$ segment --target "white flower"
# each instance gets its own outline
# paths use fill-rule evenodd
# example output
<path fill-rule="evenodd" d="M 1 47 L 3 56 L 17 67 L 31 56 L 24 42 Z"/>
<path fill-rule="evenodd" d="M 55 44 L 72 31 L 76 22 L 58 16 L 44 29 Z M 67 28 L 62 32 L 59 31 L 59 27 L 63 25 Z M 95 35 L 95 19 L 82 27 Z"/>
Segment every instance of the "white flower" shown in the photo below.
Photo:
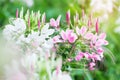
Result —
<path fill-rule="evenodd" d="M 21 58 L 18 60 L 16 60 L 12 61 L 12 65 L 9 65 L 5 66 L 5 76 L 6 80 L 39 80 L 38 77 L 39 79 L 37 72 L 36 68 L 37 70 L 37 65 L 36 65 L 38 58 L 36 54 L 27 54 L 25 55 Z"/>
<path fill-rule="evenodd" d="M 52 75 L 53 79 L 51 80 L 72 80 L 72 79 L 68 73 L 65 73 L 60 70 L 58 74 L 56 70 L 53 72 L 53 77 Z"/>
<path fill-rule="evenodd" d="M 6 38 L 9 40 L 11 40 L 15 39 L 25 32 L 26 26 L 25 21 L 22 19 L 18 18 L 14 20 L 13 20 L 12 24 L 10 24 L 6 25 L 4 31 L 3 29 L 3 34 L 5 37 Z"/>
<path fill-rule="evenodd" d="M 21 62 L 22 66 L 26 68 L 30 73 L 35 71 L 37 59 L 37 55 L 33 53 L 34 54 L 26 54 L 21 60 Z"/>
<path fill-rule="evenodd" d="M 50 36 L 48 35 L 51 35 L 55 32 L 54 29 L 49 29 L 49 24 L 48 23 L 42 28 L 41 32 L 41 35 L 44 35 L 46 38 Z"/>
<path fill-rule="evenodd" d="M 13 61 L 11 66 L 9 65 L 8 67 L 8 64 L 5 68 L 5 80 L 27 80 L 27 76 L 21 71 L 20 66 L 16 61 Z"/>

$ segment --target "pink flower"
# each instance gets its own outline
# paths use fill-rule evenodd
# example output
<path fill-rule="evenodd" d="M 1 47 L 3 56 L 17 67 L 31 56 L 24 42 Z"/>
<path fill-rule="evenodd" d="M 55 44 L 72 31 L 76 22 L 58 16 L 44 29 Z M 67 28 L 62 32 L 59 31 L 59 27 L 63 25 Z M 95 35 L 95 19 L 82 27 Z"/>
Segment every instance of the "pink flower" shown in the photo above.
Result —
<path fill-rule="evenodd" d="M 77 36 L 74 32 L 73 34 L 73 30 L 66 30 L 66 32 L 64 31 L 61 32 L 61 36 L 64 41 L 68 40 L 70 43 L 74 43 L 77 38 Z"/>
<path fill-rule="evenodd" d="M 78 35 L 82 35 L 82 36 L 87 32 L 87 28 L 84 26 L 82 26 L 80 30 L 77 26 L 76 28 L 76 32 Z"/>
<path fill-rule="evenodd" d="M 53 38 L 53 42 L 55 43 L 62 42 L 64 41 L 60 40 L 60 36 L 56 36 L 54 37 Z"/>
<path fill-rule="evenodd" d="M 92 61 L 95 62 L 95 60 L 99 60 L 100 62 L 101 59 L 99 55 L 95 53 L 91 53 L 93 54 L 89 54 L 89 59 L 90 59 L 94 60 Z"/>
<path fill-rule="evenodd" d="M 59 15 L 57 19 L 58 20 L 52 19 L 54 18 L 50 19 L 50 25 L 57 28 L 58 26 L 59 28 L 59 26 L 61 15 Z"/>
<path fill-rule="evenodd" d="M 89 54 L 90 53 L 86 52 L 84 53 L 83 54 L 86 59 L 89 59 Z"/>
<path fill-rule="evenodd" d="M 86 33 L 87 29 L 84 25 L 83 28 L 82 26 L 80 32 L 82 36 Z"/>
<path fill-rule="evenodd" d="M 98 47 L 97 52 L 102 58 L 103 56 L 103 52 L 105 51 L 101 48 L 99 48 Z"/>
<path fill-rule="evenodd" d="M 95 63 L 94 62 L 90 62 L 89 64 L 89 68 L 90 70 L 94 70 L 95 68 L 94 69 Z"/>
<path fill-rule="evenodd" d="M 93 41 L 91 42 L 95 44 L 97 40 L 97 34 L 93 35 L 93 36 L 91 40 Z"/>
<path fill-rule="evenodd" d="M 98 38 L 101 39 L 105 39 L 106 37 L 106 33 L 101 33 Z"/>
<path fill-rule="evenodd" d="M 68 40 L 67 39 L 67 35 L 66 32 L 62 30 L 61 32 L 61 36 L 64 41 Z"/>
<path fill-rule="evenodd" d="M 66 14 L 66 21 L 69 26 L 70 24 L 70 10 L 68 10 Z"/>
<path fill-rule="evenodd" d="M 68 35 L 68 40 L 70 43 L 74 43 L 77 38 L 77 35 L 75 33 L 71 33 L 69 37 Z"/>
<path fill-rule="evenodd" d="M 80 52 L 75 58 L 76 61 L 80 61 L 84 56 L 84 53 Z"/>
<path fill-rule="evenodd" d="M 108 41 L 105 40 L 106 36 L 105 32 L 104 34 L 103 32 L 102 35 L 101 33 L 98 37 L 97 34 L 93 35 L 92 39 L 91 40 L 92 45 L 96 47 L 101 47 L 103 45 L 108 45 Z"/>
<path fill-rule="evenodd" d="M 84 37 L 85 39 L 89 40 L 93 38 L 93 33 L 86 33 Z"/>

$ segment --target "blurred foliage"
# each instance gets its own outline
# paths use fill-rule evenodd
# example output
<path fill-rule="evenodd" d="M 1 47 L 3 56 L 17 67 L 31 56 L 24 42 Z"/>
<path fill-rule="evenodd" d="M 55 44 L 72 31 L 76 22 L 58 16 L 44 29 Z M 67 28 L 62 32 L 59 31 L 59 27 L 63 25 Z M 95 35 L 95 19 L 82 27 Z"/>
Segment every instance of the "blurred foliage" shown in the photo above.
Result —
<path fill-rule="evenodd" d="M 101 23 L 102 30 L 106 32 L 107 34 L 107 40 L 109 41 L 109 45 L 106 47 L 111 51 L 106 51 L 104 62 L 103 64 L 102 62 L 99 70 L 97 70 L 86 73 L 86 71 L 77 70 L 73 70 L 72 74 L 71 75 L 73 78 L 73 80 L 120 80 L 120 34 L 115 33 L 114 30 L 115 29 L 117 25 L 115 24 L 118 17 L 120 17 L 120 12 L 117 11 L 117 7 L 120 6 L 120 0 L 117 0 L 117 1 L 114 6 L 115 6 L 113 10 L 114 10 L 113 12 L 109 14 L 109 18 L 108 20 Z M 28 9 L 35 11 L 41 10 L 39 11 L 42 12 L 46 12 L 47 18 L 47 22 L 51 17 L 56 18 L 60 13 L 62 16 L 62 20 L 65 20 L 65 15 L 67 10 L 70 9 L 71 13 L 71 15 L 75 14 L 76 10 L 80 14 L 83 8 L 88 16 L 90 14 L 90 10 L 89 6 L 90 0 L 34 0 L 34 5 L 32 7 L 28 7 L 27 5 L 22 2 L 16 0 L 15 2 L 11 2 L 10 0 L 0 0 L 0 27 L 3 28 L 5 27 L 3 26 L 9 22 L 8 18 L 9 19 L 11 17 L 15 17 L 15 15 L 16 9 L 21 10 L 21 7 L 23 7 L 25 12 Z M 112 54 L 113 54 L 112 58 L 115 57 L 114 64 L 110 56 Z M 99 16 L 98 14 L 97 16 Z M 83 75 L 84 74 L 86 75 Z"/>

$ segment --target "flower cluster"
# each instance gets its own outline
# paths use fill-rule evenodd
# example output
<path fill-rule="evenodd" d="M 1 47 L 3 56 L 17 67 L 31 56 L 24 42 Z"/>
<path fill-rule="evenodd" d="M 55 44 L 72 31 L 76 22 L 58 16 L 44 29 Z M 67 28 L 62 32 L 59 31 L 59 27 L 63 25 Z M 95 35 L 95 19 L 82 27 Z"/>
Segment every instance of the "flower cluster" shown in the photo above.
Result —
<path fill-rule="evenodd" d="M 52 37 L 51 37 L 55 31 L 54 29 L 50 28 L 50 24 L 45 22 L 45 13 L 44 13 L 41 18 L 40 15 L 41 15 L 38 10 L 38 12 L 34 12 L 32 11 L 30 15 L 29 9 L 27 12 L 24 18 L 23 14 L 23 10 L 22 9 L 19 16 L 18 11 L 17 9 L 16 14 L 16 18 L 14 19 L 10 19 L 11 24 L 6 25 L 4 30 L 3 31 L 3 35 L 7 42 L 11 41 L 12 42 L 19 48 L 19 50 L 17 54 L 19 54 L 21 55 L 19 59 L 12 60 L 12 64 L 11 65 L 7 65 L 5 69 L 5 80 L 59 80 L 57 79 L 64 80 L 71 80 L 71 78 L 67 72 L 66 73 L 61 71 L 62 62 L 61 58 L 56 58 L 54 49 L 54 45 Z M 10 71 L 11 69 L 12 71 L 12 72 Z"/>
<path fill-rule="evenodd" d="M 82 21 L 78 16 L 79 16 L 77 12 L 76 15 L 74 18 L 74 24 L 70 23 L 68 24 L 68 22 L 72 22 L 70 20 L 70 13 L 68 12 L 70 11 L 68 11 L 66 16 L 68 16 L 69 14 L 69 17 L 66 17 L 67 18 L 68 18 L 66 22 L 67 26 L 68 25 L 68 29 L 67 27 L 66 31 L 62 30 L 58 33 L 60 34 L 56 36 L 53 38 L 54 43 L 56 43 L 55 47 L 59 49 L 57 49 L 57 53 L 63 56 L 65 56 L 64 61 L 66 61 L 65 64 L 68 63 L 75 63 L 79 61 L 80 63 L 84 62 L 84 67 L 89 67 L 90 70 L 94 70 L 94 68 L 97 63 L 97 61 L 101 61 L 103 59 L 103 55 L 104 51 L 103 46 L 108 45 L 108 43 L 106 39 L 105 41 L 106 35 L 106 33 L 100 33 L 99 28 L 99 22 L 97 18 L 95 22 L 94 23 L 92 19 L 88 19 L 88 23 L 87 24 L 85 23 L 87 18 L 85 18 L 85 15 L 83 11 Z M 69 67 L 70 67 L 72 68 L 73 67 L 69 65 Z M 88 64 L 88 65 L 86 64 L 87 62 Z M 78 24 L 75 23 L 77 22 Z M 62 45 L 64 46 L 61 46 Z"/>
<path fill-rule="evenodd" d="M 59 15 L 57 19 L 51 18 L 49 22 L 46 22 L 46 17 L 45 12 L 41 15 L 39 11 L 37 12 L 33 12 L 32 10 L 31 14 L 28 9 L 27 13 L 23 17 L 23 8 L 20 12 L 20 16 L 18 10 L 16 12 L 16 18 L 10 20 L 11 23 L 5 26 L 5 29 L 3 30 L 3 34 L 7 41 L 11 41 L 15 43 L 20 49 L 20 53 L 22 53 L 22 57 L 19 59 L 15 61 L 14 60 L 12 64 L 10 67 L 6 67 L 6 74 L 7 80 L 72 80 L 70 76 L 67 72 L 63 72 L 65 71 L 69 71 L 73 69 L 73 68 L 78 69 L 76 68 L 94 70 L 96 66 L 97 62 L 102 60 L 104 56 L 104 51 L 103 47 L 108 44 L 107 40 L 104 39 L 106 39 L 106 35 L 105 33 L 101 33 L 99 29 L 99 23 L 98 19 L 95 20 L 91 18 L 87 18 L 83 10 L 82 15 L 80 20 L 78 12 L 74 17 L 73 22 L 72 24 L 70 13 L 70 9 L 66 14 L 66 24 L 65 22 L 66 27 L 62 29 L 63 25 L 60 24 L 61 15 Z M 7 73 L 9 69 L 13 69 L 13 72 L 9 73 Z"/>

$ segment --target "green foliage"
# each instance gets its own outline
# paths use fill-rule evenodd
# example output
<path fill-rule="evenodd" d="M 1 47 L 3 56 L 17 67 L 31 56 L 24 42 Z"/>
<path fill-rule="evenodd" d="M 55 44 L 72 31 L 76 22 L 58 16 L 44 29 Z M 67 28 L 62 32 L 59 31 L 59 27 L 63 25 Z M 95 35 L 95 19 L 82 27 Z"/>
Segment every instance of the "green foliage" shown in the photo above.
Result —
<path fill-rule="evenodd" d="M 109 41 L 109 45 L 107 46 L 110 51 L 111 51 L 115 58 L 115 65 L 112 61 L 109 55 L 106 54 L 105 56 L 106 56 L 103 64 L 100 64 L 103 66 L 98 70 L 89 72 L 85 70 L 78 70 L 74 69 L 74 66 L 75 68 L 77 64 L 74 64 L 74 62 L 68 63 L 64 63 L 67 65 L 71 65 L 71 66 L 67 66 L 68 71 L 69 70 L 71 70 L 72 74 L 71 75 L 73 78 L 73 80 L 120 80 L 120 41 L 120 34 L 114 33 L 115 26 L 116 26 L 115 22 L 118 16 L 115 15 L 119 15 L 116 10 L 114 12 L 109 15 L 109 17 L 108 21 L 102 23 L 102 28 L 107 34 L 107 40 Z M 47 18 L 47 22 L 51 17 L 56 18 L 60 13 L 63 17 L 62 16 L 62 20 L 65 20 L 65 15 L 67 10 L 70 9 L 71 11 L 71 15 L 75 14 L 76 10 L 79 13 L 81 13 L 81 10 L 84 9 L 86 10 L 84 11 L 88 13 L 86 14 L 90 14 L 89 3 L 90 2 L 89 0 L 85 0 L 85 3 L 83 0 L 79 0 L 82 2 L 79 4 L 78 4 L 77 0 L 34 0 L 34 5 L 31 7 L 30 8 L 28 7 L 23 3 L 16 0 L 15 2 L 10 2 L 10 0 L 0 0 L 0 25 L 1 29 L 3 28 L 2 26 L 8 22 L 10 17 L 15 17 L 15 14 L 17 7 L 20 12 L 21 8 L 22 7 L 23 7 L 25 12 L 28 9 L 35 11 L 41 10 L 40 11 L 41 13 L 46 12 Z M 59 44 L 61 45 L 61 49 L 59 49 L 58 53 L 61 53 L 63 57 L 71 56 L 69 55 L 68 54 L 71 47 L 72 49 L 72 45 L 64 44 L 65 47 L 66 45 L 66 48 L 62 47 L 64 45 Z M 41 72 L 40 73 L 40 74 L 44 74 L 45 71 Z M 63 25 L 65 21 L 63 21 L 62 23 Z M 110 54 L 110 52 L 106 52 L 109 54 Z M 80 65 L 79 63 L 81 62 L 78 62 L 79 66 Z M 117 6 L 119 5 L 117 2 Z M 78 45 L 78 47 L 82 47 L 80 46 Z M 69 68 L 72 66 L 73 68 Z M 65 28 L 64 26 L 61 27 Z M 65 69 L 65 67 L 62 68 Z M 81 4 L 84 3 L 86 4 Z M 33 24 L 36 25 L 38 24 Z"/>

